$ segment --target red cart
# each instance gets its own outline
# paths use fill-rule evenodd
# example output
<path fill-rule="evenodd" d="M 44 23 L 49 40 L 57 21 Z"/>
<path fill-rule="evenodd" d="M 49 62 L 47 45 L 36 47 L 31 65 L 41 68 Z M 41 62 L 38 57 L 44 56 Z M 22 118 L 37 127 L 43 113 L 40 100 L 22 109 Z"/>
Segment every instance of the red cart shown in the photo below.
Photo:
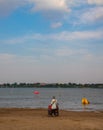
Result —
<path fill-rule="evenodd" d="M 57 104 L 57 108 L 56 109 L 52 109 L 51 105 L 48 105 L 48 116 L 59 116 L 59 108 Z"/>

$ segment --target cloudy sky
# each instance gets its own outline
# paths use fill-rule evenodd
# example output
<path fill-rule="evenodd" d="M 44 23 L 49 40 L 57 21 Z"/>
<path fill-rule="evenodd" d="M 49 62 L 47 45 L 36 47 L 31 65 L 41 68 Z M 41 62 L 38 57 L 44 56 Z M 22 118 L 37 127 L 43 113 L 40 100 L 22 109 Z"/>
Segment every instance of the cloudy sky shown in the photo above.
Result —
<path fill-rule="evenodd" d="M 9 83 L 20 82 L 37 82 L 56 83 L 54 82 L 63 83 L 73 82 L 78 83 L 103 83 L 103 0 L 0 0 L 0 83 L 9 82 Z"/>

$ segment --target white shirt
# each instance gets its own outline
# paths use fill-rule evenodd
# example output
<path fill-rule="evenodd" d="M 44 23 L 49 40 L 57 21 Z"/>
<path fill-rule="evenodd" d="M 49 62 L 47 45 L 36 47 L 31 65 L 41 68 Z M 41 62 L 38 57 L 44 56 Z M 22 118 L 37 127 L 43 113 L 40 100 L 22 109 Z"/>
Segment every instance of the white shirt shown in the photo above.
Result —
<path fill-rule="evenodd" d="M 57 100 L 56 99 L 52 99 L 51 103 L 52 107 L 50 108 L 55 109 L 57 108 Z"/>

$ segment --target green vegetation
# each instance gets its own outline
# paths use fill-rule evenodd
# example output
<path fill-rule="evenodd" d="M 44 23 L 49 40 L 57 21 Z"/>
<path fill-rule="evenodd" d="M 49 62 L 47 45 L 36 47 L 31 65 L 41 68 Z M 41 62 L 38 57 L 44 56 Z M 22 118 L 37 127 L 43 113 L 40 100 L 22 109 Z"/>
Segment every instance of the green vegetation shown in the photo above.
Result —
<path fill-rule="evenodd" d="M 0 87 L 3 88 L 103 88 L 103 84 L 83 84 L 69 83 L 11 83 L 13 84 L 7 83 L 3 83 L 5 84 L 0 84 Z"/>

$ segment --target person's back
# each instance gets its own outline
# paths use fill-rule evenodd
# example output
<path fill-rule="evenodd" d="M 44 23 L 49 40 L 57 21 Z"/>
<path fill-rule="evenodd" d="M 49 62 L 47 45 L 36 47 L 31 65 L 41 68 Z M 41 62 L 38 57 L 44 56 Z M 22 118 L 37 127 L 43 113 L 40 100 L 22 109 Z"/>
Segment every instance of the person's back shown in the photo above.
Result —
<path fill-rule="evenodd" d="M 51 103 L 51 108 L 53 109 L 57 109 L 57 99 L 56 101 L 55 97 L 53 97 Z"/>
<path fill-rule="evenodd" d="M 53 97 L 49 106 L 48 107 L 48 115 L 54 116 L 52 115 L 56 116 L 59 116 L 59 109 L 57 101 L 54 96 Z"/>

